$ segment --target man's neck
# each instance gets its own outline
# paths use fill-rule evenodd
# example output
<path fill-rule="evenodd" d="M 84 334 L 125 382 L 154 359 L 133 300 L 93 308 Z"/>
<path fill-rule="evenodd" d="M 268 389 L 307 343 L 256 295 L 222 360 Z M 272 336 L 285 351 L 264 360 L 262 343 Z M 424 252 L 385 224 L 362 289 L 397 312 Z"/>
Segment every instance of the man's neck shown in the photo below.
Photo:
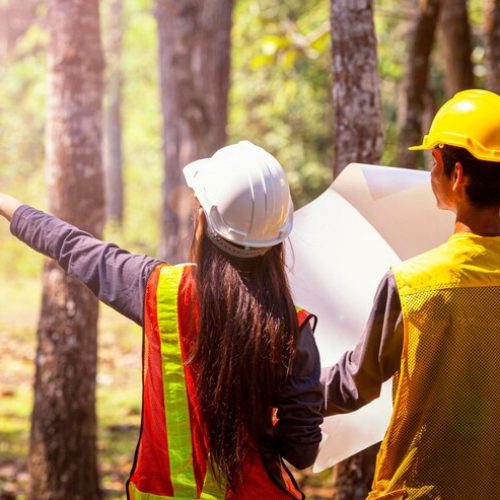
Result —
<path fill-rule="evenodd" d="M 482 236 L 500 236 L 500 214 L 498 208 L 479 209 L 471 206 L 467 206 L 458 211 L 454 229 L 454 233 L 469 232 Z"/>

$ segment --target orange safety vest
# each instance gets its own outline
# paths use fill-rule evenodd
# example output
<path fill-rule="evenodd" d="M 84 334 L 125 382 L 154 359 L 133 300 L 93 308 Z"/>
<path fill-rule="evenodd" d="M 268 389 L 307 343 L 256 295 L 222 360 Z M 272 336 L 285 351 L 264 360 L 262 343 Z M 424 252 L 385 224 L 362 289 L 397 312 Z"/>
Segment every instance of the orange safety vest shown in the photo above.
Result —
<path fill-rule="evenodd" d="M 250 449 L 243 467 L 243 480 L 235 493 L 220 488 L 212 476 L 208 465 L 209 455 L 208 444 L 196 395 L 195 378 L 192 365 L 186 362 L 196 340 L 199 311 L 196 296 L 192 265 L 162 265 L 155 268 L 148 281 L 145 297 L 143 365 L 143 399 L 141 431 L 131 475 L 127 485 L 128 498 L 133 500 L 192 499 L 212 499 L 279 500 L 302 499 L 303 495 L 287 468 L 282 464 L 282 483 L 279 487 L 267 473 L 256 449 L 249 444 Z M 304 324 L 311 316 L 306 310 L 298 310 L 299 325 Z"/>
<path fill-rule="evenodd" d="M 444 245 L 395 266 L 393 270 L 401 302 L 404 330 L 402 356 L 392 418 L 378 455 L 372 491 L 367 499 L 489 500 L 500 497 L 500 237 L 483 237 L 469 233 L 456 233 Z"/>

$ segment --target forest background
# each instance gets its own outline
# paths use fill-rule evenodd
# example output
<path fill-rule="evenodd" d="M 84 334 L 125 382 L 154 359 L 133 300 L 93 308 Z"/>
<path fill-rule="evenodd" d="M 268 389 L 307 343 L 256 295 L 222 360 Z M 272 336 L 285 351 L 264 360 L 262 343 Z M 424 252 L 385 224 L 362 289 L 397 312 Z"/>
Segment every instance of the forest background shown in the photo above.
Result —
<path fill-rule="evenodd" d="M 232 15 L 227 144 L 246 138 L 274 153 L 286 170 L 297 209 L 324 191 L 344 165 L 338 165 L 336 117 L 339 110 L 332 97 L 336 82 L 332 77 L 331 10 L 343 2 L 315 0 L 236 0 Z M 437 107 L 456 90 L 471 86 L 499 91 L 499 1 L 491 0 L 401 1 L 350 2 L 365 5 L 372 11 L 377 41 L 379 87 L 370 90 L 380 94 L 383 146 L 375 156 L 380 164 L 426 169 L 428 159 L 415 153 L 410 161 L 404 152 L 409 135 L 411 91 L 418 96 L 417 127 L 425 131 Z M 101 0 L 101 34 L 106 60 L 105 72 L 103 165 L 109 170 L 111 156 L 120 160 L 123 181 L 108 180 L 108 203 L 122 192 L 123 201 L 110 207 L 103 237 L 139 254 L 166 255 L 161 243 L 164 166 L 160 74 L 158 67 L 158 35 L 154 0 Z M 47 6 L 40 0 L 0 1 L 0 189 L 40 209 L 50 209 L 46 186 L 46 130 L 48 90 L 48 45 Z M 28 461 L 38 320 L 40 312 L 42 258 L 9 236 L 7 224 L 0 225 L 0 246 L 2 251 L 0 309 L 0 362 L 3 368 L 0 383 L 0 499 L 29 497 Z M 102 305 L 98 337 L 99 349 L 97 382 L 98 454 L 101 494 L 105 497 L 123 498 L 123 486 L 131 465 L 140 422 L 140 329 Z M 317 477 L 307 472 L 299 477 L 309 498 L 364 498 L 373 455 Z M 454 36 L 465 46 L 461 56 L 449 49 Z M 423 35 L 419 30 L 426 20 L 439 26 Z M 119 95 L 119 131 L 111 117 Z M 495 54 L 488 44 L 488 32 L 498 43 Z M 113 135 L 118 134 L 120 149 L 113 149 Z M 465 75 L 455 75 L 452 68 L 464 68 Z M 418 80 L 423 57 L 425 76 Z"/>

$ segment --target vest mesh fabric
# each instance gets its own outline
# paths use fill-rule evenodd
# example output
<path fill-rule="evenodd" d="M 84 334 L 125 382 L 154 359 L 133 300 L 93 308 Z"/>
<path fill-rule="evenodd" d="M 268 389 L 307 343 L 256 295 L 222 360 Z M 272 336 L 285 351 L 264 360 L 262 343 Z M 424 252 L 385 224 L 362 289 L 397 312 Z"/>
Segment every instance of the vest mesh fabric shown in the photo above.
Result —
<path fill-rule="evenodd" d="M 500 238 L 482 238 L 476 235 L 461 233 L 454 236 L 444 245 L 395 267 L 394 272 L 401 301 L 405 328 L 402 358 L 392 420 L 378 455 L 373 490 L 368 498 L 390 498 L 464 500 L 484 500 L 500 498 Z"/>

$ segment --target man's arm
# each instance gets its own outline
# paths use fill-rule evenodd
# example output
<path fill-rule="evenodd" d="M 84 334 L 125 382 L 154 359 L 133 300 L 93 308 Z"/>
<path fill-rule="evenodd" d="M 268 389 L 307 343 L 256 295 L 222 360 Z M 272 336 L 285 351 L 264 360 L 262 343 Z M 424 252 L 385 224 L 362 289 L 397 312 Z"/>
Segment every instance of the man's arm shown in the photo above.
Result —
<path fill-rule="evenodd" d="M 401 305 L 393 273 L 389 271 L 382 280 L 375 296 L 373 307 L 362 338 L 353 351 L 347 351 L 333 367 L 323 368 L 321 376 L 321 381 L 324 388 L 324 401 L 323 414 L 330 415 L 354 411 L 368 403 L 380 395 L 381 385 L 387 380 L 399 369 L 403 342 L 403 327 Z"/>

